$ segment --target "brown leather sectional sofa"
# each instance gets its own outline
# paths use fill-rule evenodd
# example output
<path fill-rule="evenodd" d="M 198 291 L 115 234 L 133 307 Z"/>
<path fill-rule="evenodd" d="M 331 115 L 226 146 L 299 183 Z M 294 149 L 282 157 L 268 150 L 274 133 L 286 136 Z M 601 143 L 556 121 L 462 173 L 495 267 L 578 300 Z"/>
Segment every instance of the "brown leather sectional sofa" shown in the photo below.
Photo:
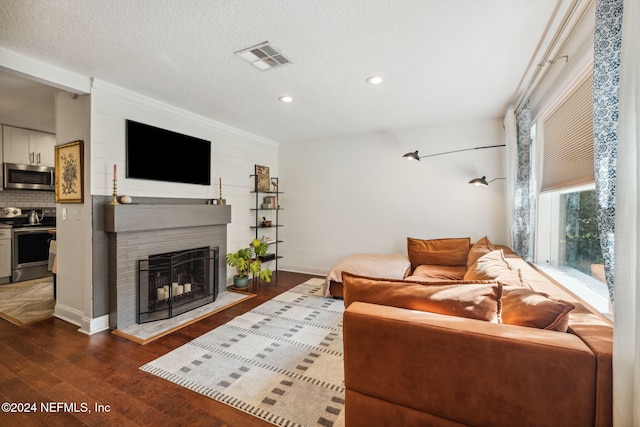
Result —
<path fill-rule="evenodd" d="M 446 241 L 451 239 L 408 242 L 413 274 L 404 280 L 379 279 L 343 272 L 344 299 L 347 307 L 344 316 L 344 356 L 346 395 L 345 417 L 347 426 L 612 426 L 612 323 L 583 304 L 580 300 L 546 277 L 505 247 L 496 247 L 485 238 L 474 244 Z M 466 254 L 463 264 L 461 254 L 453 255 L 449 244 Z"/>

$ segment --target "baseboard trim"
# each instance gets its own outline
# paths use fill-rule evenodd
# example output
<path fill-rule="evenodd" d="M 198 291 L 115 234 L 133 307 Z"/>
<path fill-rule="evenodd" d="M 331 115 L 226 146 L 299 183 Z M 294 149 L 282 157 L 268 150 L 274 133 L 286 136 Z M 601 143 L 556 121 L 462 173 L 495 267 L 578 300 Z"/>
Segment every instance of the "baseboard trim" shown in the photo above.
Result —
<path fill-rule="evenodd" d="M 83 317 L 81 321 L 81 326 L 79 332 L 90 335 L 103 331 L 110 329 L 109 324 L 109 314 L 95 318 L 91 318 Z"/>
<path fill-rule="evenodd" d="M 83 313 L 73 308 L 57 303 L 54 310 L 54 316 L 69 323 L 73 324 L 80 327 Z"/>
<path fill-rule="evenodd" d="M 319 268 L 310 266 L 291 264 L 285 264 L 281 262 L 279 267 L 279 271 L 280 270 L 298 273 L 318 275 L 321 276 L 327 276 L 329 269 Z"/>
<path fill-rule="evenodd" d="M 93 319 L 84 316 L 84 313 L 78 310 L 58 303 L 55 307 L 54 316 L 62 320 L 75 325 L 79 327 L 78 331 L 84 334 L 90 335 L 109 329 L 109 315 L 104 315 Z"/>

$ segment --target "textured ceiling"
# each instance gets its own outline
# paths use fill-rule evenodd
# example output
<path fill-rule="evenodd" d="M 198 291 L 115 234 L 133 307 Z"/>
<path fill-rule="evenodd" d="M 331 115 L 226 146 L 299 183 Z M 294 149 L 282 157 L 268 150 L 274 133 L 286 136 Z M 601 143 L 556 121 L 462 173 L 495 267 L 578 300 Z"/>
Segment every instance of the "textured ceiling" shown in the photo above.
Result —
<path fill-rule="evenodd" d="M 283 143 L 376 131 L 386 131 L 450 122 L 502 117 L 509 103 L 514 101 L 528 80 L 527 73 L 540 59 L 544 46 L 567 7 L 568 0 L 202 0 L 3 0 L 0 4 L 0 46 L 7 49 L 86 76 L 100 79 L 230 125 Z M 294 64 L 264 72 L 258 71 L 233 53 L 266 40 L 285 54 Z M 5 120 L 9 92 L 13 99 L 31 99 L 30 90 L 6 74 L 0 74 L 0 120 Z M 364 82 L 371 75 L 381 75 L 386 80 L 377 87 Z M 277 99 L 284 94 L 294 97 L 294 103 L 284 104 Z M 24 115 L 35 114 L 35 108 L 24 104 Z M 38 126 L 44 131 L 46 119 L 40 114 Z"/>

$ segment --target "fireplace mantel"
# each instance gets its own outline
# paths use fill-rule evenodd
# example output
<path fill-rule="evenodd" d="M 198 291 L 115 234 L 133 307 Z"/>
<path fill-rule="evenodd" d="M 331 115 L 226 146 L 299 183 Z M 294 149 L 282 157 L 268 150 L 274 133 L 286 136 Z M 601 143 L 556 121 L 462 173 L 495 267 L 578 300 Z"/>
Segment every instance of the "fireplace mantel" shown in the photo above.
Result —
<path fill-rule="evenodd" d="M 123 204 L 119 205 L 104 205 L 104 231 L 114 233 L 190 227 L 218 225 L 225 225 L 231 222 L 231 205 L 155 204 Z"/>

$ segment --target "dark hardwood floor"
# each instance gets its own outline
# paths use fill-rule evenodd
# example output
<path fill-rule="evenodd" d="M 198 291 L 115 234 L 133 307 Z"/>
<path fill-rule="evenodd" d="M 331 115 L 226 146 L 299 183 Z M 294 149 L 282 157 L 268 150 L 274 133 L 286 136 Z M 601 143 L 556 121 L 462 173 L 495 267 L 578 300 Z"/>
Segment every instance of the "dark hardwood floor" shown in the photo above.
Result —
<path fill-rule="evenodd" d="M 269 284 L 262 283 L 256 291 L 257 296 L 143 346 L 131 342 L 107 331 L 88 336 L 77 331 L 78 327 L 58 319 L 50 319 L 27 326 L 19 327 L 0 319 L 0 403 L 28 404 L 28 410 L 36 408 L 36 412 L 9 413 L 0 411 L 0 426 L 78 426 L 266 426 L 270 424 L 194 392 L 139 370 L 140 366 L 157 358 L 302 282 L 317 276 L 279 271 Z M 41 412 L 42 402 L 52 409 L 59 408 L 59 412 Z M 104 412 L 96 412 L 96 405 L 103 405 Z M 74 403 L 78 406 L 76 411 L 69 411 Z"/>

